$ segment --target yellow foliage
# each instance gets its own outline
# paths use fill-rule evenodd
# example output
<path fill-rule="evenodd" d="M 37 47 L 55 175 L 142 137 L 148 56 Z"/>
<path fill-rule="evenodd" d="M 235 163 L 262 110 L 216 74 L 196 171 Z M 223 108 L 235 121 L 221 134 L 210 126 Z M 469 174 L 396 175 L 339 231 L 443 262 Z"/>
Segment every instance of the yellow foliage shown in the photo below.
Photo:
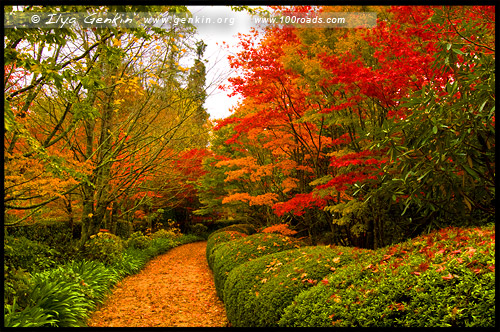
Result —
<path fill-rule="evenodd" d="M 289 229 L 289 228 L 288 224 L 276 224 L 263 229 L 261 232 L 266 233 L 278 233 L 287 236 L 291 236 L 297 233 L 297 231 Z"/>
<path fill-rule="evenodd" d="M 267 193 L 262 195 L 252 196 L 247 193 L 236 193 L 226 197 L 222 201 L 223 205 L 231 202 L 235 202 L 239 201 L 248 203 L 250 206 L 257 205 L 261 205 L 272 206 L 278 199 L 278 195 L 274 193 Z"/>
<path fill-rule="evenodd" d="M 274 165 L 272 164 L 267 164 L 269 165 L 264 165 L 256 169 L 256 171 L 250 175 L 250 180 L 255 182 L 256 181 L 260 180 L 262 176 L 268 176 L 272 175 L 274 167 Z"/>
<path fill-rule="evenodd" d="M 297 187 L 297 183 L 299 180 L 295 178 L 289 177 L 282 182 L 283 189 L 283 193 L 286 193 Z"/>
<path fill-rule="evenodd" d="M 227 182 L 239 179 L 242 175 L 249 173 L 250 171 L 246 169 L 241 169 L 237 170 L 224 172 L 227 176 L 225 180 L 223 181 Z"/>

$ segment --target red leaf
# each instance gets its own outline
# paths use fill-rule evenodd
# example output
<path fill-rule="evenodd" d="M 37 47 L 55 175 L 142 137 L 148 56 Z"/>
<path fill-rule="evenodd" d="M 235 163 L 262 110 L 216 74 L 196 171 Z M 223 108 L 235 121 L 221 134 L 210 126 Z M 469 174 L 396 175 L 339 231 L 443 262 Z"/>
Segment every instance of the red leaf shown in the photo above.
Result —
<path fill-rule="evenodd" d="M 450 280 L 454 278 L 454 276 L 450 273 L 446 276 L 442 276 L 442 279 L 446 280 Z"/>

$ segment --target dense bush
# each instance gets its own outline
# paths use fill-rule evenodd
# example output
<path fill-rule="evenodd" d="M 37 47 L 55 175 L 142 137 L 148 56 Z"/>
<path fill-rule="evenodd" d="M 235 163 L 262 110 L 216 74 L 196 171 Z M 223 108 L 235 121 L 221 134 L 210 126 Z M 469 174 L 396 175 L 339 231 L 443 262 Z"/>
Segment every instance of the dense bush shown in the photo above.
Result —
<path fill-rule="evenodd" d="M 369 250 L 353 248 L 320 246 L 309 246 L 263 256 L 254 260 L 241 264 L 230 272 L 224 288 L 224 298 L 228 320 L 236 327 L 271 327 L 276 326 L 285 308 L 291 303 L 297 294 L 321 282 L 325 282 L 324 277 L 333 271 L 356 260 L 373 253 Z"/>
<path fill-rule="evenodd" d="M 301 243 L 295 239 L 278 234 L 268 234 L 258 233 L 249 236 L 224 243 L 216 246 L 213 255 L 213 269 L 215 285 L 218 296 L 222 299 L 225 282 L 230 271 L 234 268 L 243 263 L 256 258 L 276 252 L 299 247 Z"/>
<path fill-rule="evenodd" d="M 18 306 L 17 302 L 16 301 L 11 305 L 4 305 L 4 327 L 33 327 L 52 326 L 56 326 L 58 321 L 53 315 L 48 313 L 42 308 L 38 306 L 25 308 L 24 310 Z"/>
<path fill-rule="evenodd" d="M 194 223 L 196 224 L 191 224 L 189 228 L 190 232 L 194 234 L 195 235 L 201 236 L 205 235 L 208 231 L 208 227 L 202 223 Z"/>
<path fill-rule="evenodd" d="M 88 299 L 90 299 L 93 305 L 103 302 L 107 293 L 110 292 L 111 287 L 119 281 L 120 277 L 120 273 L 116 269 L 105 266 L 103 263 L 96 261 L 88 261 L 85 260 L 81 261 L 73 261 L 66 264 L 65 268 L 77 274 L 82 280 L 81 284 L 85 287 L 85 292 Z"/>
<path fill-rule="evenodd" d="M 15 237 L 7 235 L 4 239 L 4 264 L 10 269 L 16 269 L 21 268 L 29 272 L 38 272 L 56 266 L 58 260 L 62 260 L 62 254 L 46 245 L 45 244 L 30 240 L 24 237 Z"/>
<path fill-rule="evenodd" d="M 190 234 L 180 234 L 175 236 L 175 238 L 163 237 L 154 238 L 151 242 L 150 246 L 144 250 L 146 254 L 147 254 L 149 258 L 162 254 L 179 245 L 203 240 L 203 238 Z"/>
<path fill-rule="evenodd" d="M 470 327 L 493 327 L 495 323 L 495 241 L 494 226 L 465 229 L 451 227 L 387 248 L 376 251 L 384 255 L 356 261 L 329 275 L 325 281 L 298 295 L 279 321 L 279 326 L 340 326 L 359 327 L 376 326 L 387 327 L 391 326 L 412 327 Z"/>
<path fill-rule="evenodd" d="M 221 229 L 232 225 L 241 224 L 248 224 L 249 222 L 247 218 L 239 218 L 235 219 L 218 219 L 211 222 L 207 223 L 210 232 L 214 232 Z"/>
<path fill-rule="evenodd" d="M 40 222 L 38 223 L 22 225 L 6 228 L 6 234 L 16 237 L 25 237 L 33 241 L 42 243 L 59 250 L 70 244 L 73 239 L 78 239 L 81 234 L 81 222 L 75 222 L 71 225 L 64 222 Z"/>
<path fill-rule="evenodd" d="M 161 229 L 151 234 L 151 238 L 154 239 L 158 239 L 162 238 L 169 239 L 173 239 L 177 238 L 181 236 L 180 230 L 177 228 L 171 228 L 173 229 L 165 230 L 166 229 Z"/>
<path fill-rule="evenodd" d="M 150 244 L 151 240 L 151 238 L 144 235 L 141 231 L 137 231 L 137 232 L 132 233 L 129 238 L 126 242 L 126 247 L 128 248 L 133 247 L 131 248 L 143 249 L 147 248 Z"/>
<path fill-rule="evenodd" d="M 256 228 L 251 224 L 234 224 L 218 229 L 210 234 L 207 241 L 206 253 L 207 259 L 208 264 L 211 269 L 213 268 L 213 252 L 216 245 L 226 241 L 233 240 L 239 237 L 243 237 L 247 235 L 251 235 L 257 232 Z"/>
<path fill-rule="evenodd" d="M 247 236 L 248 235 L 237 231 L 223 231 L 221 232 L 212 233 L 208 238 L 206 248 L 206 255 L 208 264 L 211 269 L 213 269 L 213 259 L 214 257 L 213 253 L 215 249 L 219 244 Z"/>
<path fill-rule="evenodd" d="M 138 249 L 133 247 L 128 247 L 123 253 L 122 257 L 112 265 L 116 272 L 122 277 L 123 277 L 137 273 L 143 268 L 150 258 L 154 257 L 154 252 L 150 251 L 152 250 L 147 251 L 142 249 Z"/>
<path fill-rule="evenodd" d="M 235 224 L 231 225 L 218 229 L 211 234 L 221 232 L 228 231 L 235 231 L 243 233 L 249 235 L 255 234 L 257 231 L 254 225 L 246 223 L 242 224 Z"/>
<path fill-rule="evenodd" d="M 4 305 L 22 306 L 26 304 L 27 299 L 29 290 L 31 286 L 31 274 L 25 270 L 21 268 L 10 267 L 4 264 Z"/>
<path fill-rule="evenodd" d="M 100 232 L 90 237 L 90 240 L 85 243 L 85 254 L 88 259 L 100 261 L 107 264 L 111 264 L 120 259 L 124 248 L 123 243 L 121 238 L 113 234 L 106 232 Z"/>
<path fill-rule="evenodd" d="M 195 242 L 202 241 L 206 240 L 202 237 L 194 234 L 182 234 L 181 236 L 176 239 L 176 241 L 178 244 L 178 245 L 190 243 Z"/>

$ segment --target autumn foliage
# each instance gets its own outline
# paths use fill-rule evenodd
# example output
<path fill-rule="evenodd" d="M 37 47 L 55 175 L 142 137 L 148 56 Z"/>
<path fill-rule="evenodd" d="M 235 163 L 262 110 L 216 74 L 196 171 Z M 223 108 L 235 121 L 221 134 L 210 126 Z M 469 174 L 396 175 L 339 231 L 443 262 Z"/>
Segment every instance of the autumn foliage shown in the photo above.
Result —
<path fill-rule="evenodd" d="M 5 187 L 4 198 L 6 225 L 14 227 L 24 222 L 56 221 L 82 225 L 80 247 L 103 227 L 117 233 L 119 220 L 131 224 L 135 221 L 152 222 L 151 214 L 182 209 L 182 222 L 190 222 L 190 213 L 200 205 L 193 184 L 205 171 L 201 169 L 203 158 L 212 154 L 207 150 L 209 122 L 203 104 L 206 97 L 205 89 L 204 44 L 193 40 L 194 26 L 185 26 L 168 29 L 118 27 L 114 29 L 58 29 L 56 33 L 49 29 L 5 29 L 4 74 L 5 129 L 4 140 Z M 117 7 L 18 7 L 8 6 L 5 14 L 10 17 L 26 12 L 55 10 L 86 12 L 93 15 L 113 11 Z M 151 6 L 140 9 L 147 11 L 188 11 L 184 6 Z M 178 62 L 187 57 L 194 63 L 190 68 L 181 67 Z M 121 10 L 135 12 L 135 6 L 124 6 Z"/>
<path fill-rule="evenodd" d="M 320 7 L 319 11 L 371 11 L 377 13 L 377 26 L 370 29 L 312 29 L 297 27 L 271 27 L 240 36 L 240 52 L 229 58 L 231 66 L 240 74 L 223 87 L 228 93 L 243 98 L 230 117 L 220 120 L 215 127 L 212 149 L 217 157 L 206 176 L 217 180 L 217 185 L 205 183 L 205 189 L 213 191 L 207 207 L 223 209 L 226 216 L 247 215 L 259 226 L 267 226 L 287 220 L 297 229 L 319 239 L 322 233 L 331 232 L 335 243 L 373 248 L 399 241 L 430 228 L 471 222 L 484 223 L 494 218 L 494 138 L 495 128 L 494 105 L 494 8 L 481 6 L 459 7 L 434 7 L 395 6 L 391 7 Z M 289 7 L 274 7 L 275 13 L 284 13 Z M 310 11 L 310 7 L 300 6 L 291 9 L 298 11 Z"/>

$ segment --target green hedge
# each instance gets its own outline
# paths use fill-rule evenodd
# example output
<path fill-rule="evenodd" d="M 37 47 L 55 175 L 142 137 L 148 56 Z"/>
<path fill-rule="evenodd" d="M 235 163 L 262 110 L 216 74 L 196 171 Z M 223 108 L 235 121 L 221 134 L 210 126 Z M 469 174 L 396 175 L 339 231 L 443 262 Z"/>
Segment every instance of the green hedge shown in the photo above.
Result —
<path fill-rule="evenodd" d="M 376 257 L 357 260 L 329 275 L 325 281 L 298 295 L 286 309 L 279 322 L 279 326 L 330 327 L 335 326 L 362 327 L 495 327 L 495 241 L 494 226 L 480 228 L 467 229 L 455 228 L 446 228 L 388 248 L 382 248 Z"/>
<path fill-rule="evenodd" d="M 215 247 L 213 254 L 213 269 L 215 285 L 218 297 L 224 300 L 223 297 L 224 284 L 230 271 L 234 268 L 243 263 L 256 258 L 276 252 L 299 247 L 302 243 L 297 240 L 280 234 L 271 234 L 257 233 L 243 238 L 223 243 Z"/>
<path fill-rule="evenodd" d="M 249 222 L 247 218 L 239 218 L 235 219 L 220 219 L 207 222 L 207 224 L 210 233 L 214 232 L 221 229 L 232 225 L 243 224 L 249 224 Z"/>
<path fill-rule="evenodd" d="M 354 260 L 371 254 L 370 250 L 340 247 L 316 246 L 309 246 L 263 256 L 254 260 L 241 264 L 230 272 L 224 288 L 224 298 L 228 320 L 236 327 L 271 327 L 278 326 L 278 322 L 284 310 L 293 300 L 297 294 L 321 282 L 326 275 L 345 265 L 350 263 Z"/>
<path fill-rule="evenodd" d="M 45 244 L 52 248 L 62 252 L 66 252 L 71 249 L 74 240 L 79 239 L 81 235 L 81 222 L 75 222 L 72 228 L 68 223 L 62 222 L 40 222 L 40 223 L 10 227 L 5 228 L 6 235 L 7 234 L 14 237 L 24 237 L 30 240 Z"/>
<path fill-rule="evenodd" d="M 213 260 L 214 256 L 213 254 L 215 249 L 219 244 L 237 239 L 248 236 L 249 235 L 236 231 L 224 231 L 220 232 L 212 233 L 209 237 L 207 241 L 206 250 L 206 256 L 209 267 L 213 270 Z"/>
<path fill-rule="evenodd" d="M 212 234 L 220 232 L 229 231 L 235 231 L 243 233 L 249 235 L 255 234 L 257 232 L 256 227 L 251 224 L 246 223 L 242 224 L 235 224 L 231 225 L 215 230 Z"/>

